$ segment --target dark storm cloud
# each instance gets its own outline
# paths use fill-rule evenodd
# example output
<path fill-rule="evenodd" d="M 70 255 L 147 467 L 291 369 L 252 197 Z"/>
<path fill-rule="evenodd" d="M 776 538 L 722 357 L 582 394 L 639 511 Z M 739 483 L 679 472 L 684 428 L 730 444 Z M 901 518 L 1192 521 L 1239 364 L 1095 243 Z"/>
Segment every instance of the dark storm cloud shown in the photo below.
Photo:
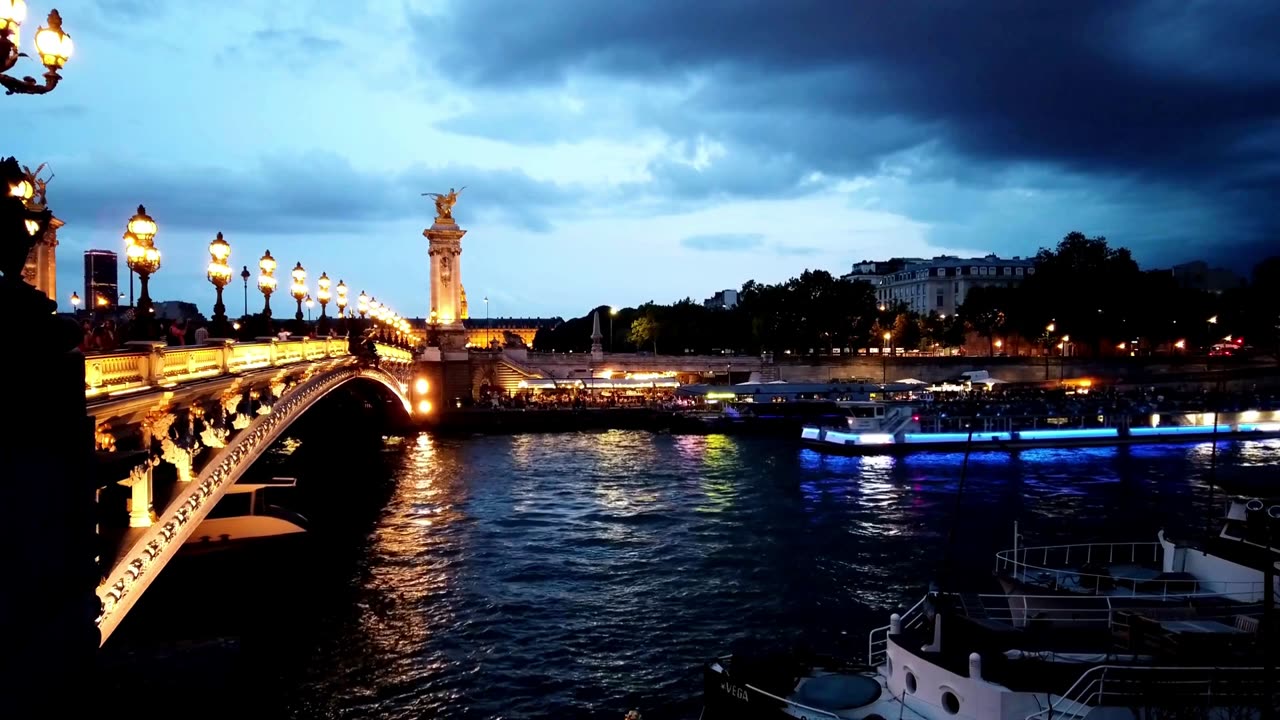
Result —
<path fill-rule="evenodd" d="M 860 2 L 743 0 L 694 2 L 661 0 L 639 3 L 544 0 L 515 13 L 498 0 L 467 0 L 454 3 L 449 13 L 413 20 L 422 51 L 464 83 L 491 89 L 557 86 L 570 77 L 601 77 L 692 89 L 686 101 L 665 111 L 649 108 L 647 120 L 679 138 L 709 136 L 733 152 L 779 155 L 796 170 L 762 178 L 758 187 L 740 178 L 733 193 L 769 192 L 794 185 L 806 169 L 840 176 L 876 172 L 891 154 L 930 143 L 940 157 L 953 158 L 923 172 L 976 185 L 994 183 L 1002 167 L 1034 163 L 1074 174 L 1194 189 L 1206 205 L 1229 205 L 1265 233 L 1280 229 L 1280 215 L 1270 197 L 1280 182 L 1280 90 L 1280 3 L 1225 0 L 1203 3 L 1090 1 L 1063 3 Z M 656 179 L 696 193 L 709 181 L 693 172 L 664 176 L 660 167 Z"/>
<path fill-rule="evenodd" d="M 123 224 L 140 200 L 167 229 L 288 234 L 359 233 L 374 223 L 408 217 L 432 218 L 434 211 L 430 198 L 421 197 L 422 192 L 447 192 L 450 187 L 470 186 L 475 192 L 459 201 L 476 218 L 493 219 L 541 232 L 549 227 L 546 209 L 572 204 L 577 194 L 570 189 L 537 181 L 519 172 L 458 167 L 417 168 L 395 175 L 365 173 L 335 155 L 317 153 L 301 156 L 277 156 L 264 159 L 257 167 L 233 170 L 217 167 L 146 166 L 111 163 L 110 177 L 104 177 L 100 160 L 76 167 L 65 163 L 53 169 L 57 176 L 49 186 L 50 202 L 58 216 L 69 222 L 100 228 Z"/>

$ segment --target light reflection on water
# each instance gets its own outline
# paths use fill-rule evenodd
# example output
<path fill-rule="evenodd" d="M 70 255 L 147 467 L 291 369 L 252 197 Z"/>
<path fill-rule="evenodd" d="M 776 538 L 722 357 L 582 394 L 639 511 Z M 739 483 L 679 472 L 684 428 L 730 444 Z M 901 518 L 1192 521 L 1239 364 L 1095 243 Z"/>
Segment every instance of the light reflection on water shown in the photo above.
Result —
<path fill-rule="evenodd" d="M 865 631 L 934 580 L 952 519 L 958 517 L 956 561 L 979 589 L 988 589 L 991 553 L 1007 545 L 1016 519 L 1028 543 L 1068 539 L 1150 539 L 1161 526 L 1192 533 L 1207 515 L 1205 444 L 972 454 L 964 494 L 957 505 L 960 454 L 928 453 L 904 457 L 826 457 L 784 442 L 722 436 L 668 436 L 628 432 L 438 440 L 423 436 L 403 445 L 397 487 L 371 538 L 356 604 L 346 621 L 318 627 L 327 649 L 312 659 L 306 695 L 328 699 L 324 710 L 295 708 L 294 716 L 491 718 L 615 717 L 636 706 L 649 718 L 696 717 L 700 663 L 744 634 L 806 639 L 825 650 L 865 653 Z M 1244 443 L 1219 451 L 1219 458 L 1275 467 L 1278 444 Z"/>

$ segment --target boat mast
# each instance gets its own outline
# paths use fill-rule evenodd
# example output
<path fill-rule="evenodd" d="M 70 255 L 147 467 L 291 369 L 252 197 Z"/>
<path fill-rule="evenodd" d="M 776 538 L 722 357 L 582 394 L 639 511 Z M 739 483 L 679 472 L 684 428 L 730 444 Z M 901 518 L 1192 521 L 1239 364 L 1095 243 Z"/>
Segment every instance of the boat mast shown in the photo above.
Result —
<path fill-rule="evenodd" d="M 940 570 L 937 574 L 940 580 L 946 581 L 946 585 L 955 585 L 950 580 L 949 575 L 953 572 L 952 562 L 955 537 L 958 526 L 967 473 L 967 468 L 971 452 L 974 428 L 971 419 L 960 470 L 958 486 L 953 509 L 952 520 L 947 536 Z"/>

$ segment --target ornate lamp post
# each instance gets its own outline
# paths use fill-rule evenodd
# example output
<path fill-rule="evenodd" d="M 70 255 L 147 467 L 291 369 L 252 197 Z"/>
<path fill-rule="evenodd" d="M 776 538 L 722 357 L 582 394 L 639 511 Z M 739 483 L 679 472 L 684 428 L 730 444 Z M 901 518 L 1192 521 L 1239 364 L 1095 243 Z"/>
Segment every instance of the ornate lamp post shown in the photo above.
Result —
<path fill-rule="evenodd" d="M 247 307 L 248 282 L 251 275 L 246 265 L 244 265 L 240 277 L 242 278 L 243 288 L 243 307 L 242 318 L 248 318 Z"/>
<path fill-rule="evenodd" d="M 76 292 L 72 292 L 70 299 L 70 302 L 73 307 L 73 314 L 78 316 L 79 307 L 81 302 L 80 298 Z"/>
<path fill-rule="evenodd" d="M 214 307 L 213 324 L 213 331 L 216 337 L 226 337 L 228 334 L 226 310 L 223 300 L 223 289 L 231 281 L 232 270 L 227 261 L 230 255 L 231 249 L 229 244 L 224 238 L 222 233 L 218 232 L 215 239 L 210 243 L 209 249 L 211 260 L 207 269 L 207 277 L 216 289 L 216 299 Z"/>
<path fill-rule="evenodd" d="M 318 322 L 320 334 L 327 335 L 329 322 L 326 312 L 327 305 L 331 298 L 331 280 L 324 271 L 317 280 L 317 287 L 316 300 L 320 303 L 321 309 L 321 314 Z"/>
<path fill-rule="evenodd" d="M 307 308 L 307 314 L 306 318 L 308 323 L 312 322 L 311 321 L 311 311 L 315 303 L 310 294 L 307 294 L 303 301 Z"/>
<path fill-rule="evenodd" d="M 303 320 L 302 303 L 307 295 L 306 282 L 306 272 L 300 262 L 297 262 L 291 273 L 292 282 L 290 288 L 290 292 L 297 304 L 295 316 L 295 321 L 300 324 Z"/>
<path fill-rule="evenodd" d="M 259 264 L 260 274 L 257 281 L 259 289 L 264 296 L 264 305 L 263 316 L 266 322 L 266 330 L 269 335 L 271 331 L 271 319 L 270 296 L 275 290 L 278 284 L 274 274 L 277 265 L 275 260 L 268 249 L 260 259 Z"/>
<path fill-rule="evenodd" d="M 157 224 L 146 212 L 144 206 L 139 205 L 137 212 L 128 222 L 125 235 L 126 245 L 126 260 L 128 268 L 139 275 L 140 293 L 135 310 L 135 325 L 138 329 L 136 333 L 138 339 L 153 339 L 152 324 L 154 310 L 148 290 L 149 277 L 161 268 L 161 254 L 154 245 L 154 238 L 158 229 Z"/>
<path fill-rule="evenodd" d="M 361 319 L 365 318 L 369 311 L 369 305 L 370 299 L 364 291 L 361 291 L 357 299 L 357 307 L 356 309 L 358 314 Z"/>
<path fill-rule="evenodd" d="M 341 321 L 340 326 L 340 330 L 345 336 L 347 329 L 347 325 L 345 309 L 348 304 L 348 288 L 341 279 L 335 289 L 336 293 L 336 297 L 335 301 Z"/>
<path fill-rule="evenodd" d="M 53 90 L 61 79 L 59 72 L 73 53 L 74 47 L 72 40 L 62 29 L 62 20 L 57 10 L 52 10 L 47 17 L 48 26 L 38 28 L 34 37 L 36 50 L 46 69 L 43 85 L 31 77 L 16 78 L 3 73 L 15 65 L 19 57 L 24 56 L 19 50 L 20 26 L 26 18 L 27 8 L 24 0 L 0 0 L 0 84 L 7 90 L 6 94 L 43 94 Z"/>

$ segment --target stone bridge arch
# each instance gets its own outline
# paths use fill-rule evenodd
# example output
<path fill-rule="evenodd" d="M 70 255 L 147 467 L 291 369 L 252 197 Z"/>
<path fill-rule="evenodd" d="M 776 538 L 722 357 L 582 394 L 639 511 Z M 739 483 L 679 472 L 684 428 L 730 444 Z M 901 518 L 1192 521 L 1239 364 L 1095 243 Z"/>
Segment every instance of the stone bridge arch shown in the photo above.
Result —
<path fill-rule="evenodd" d="M 146 454 L 141 463 L 131 466 L 122 484 L 131 490 L 130 523 L 112 557 L 102 557 L 103 577 L 97 589 L 101 612 L 97 618 L 100 640 L 104 644 L 149 585 L 175 555 L 225 493 L 289 427 L 320 400 L 350 383 L 370 383 L 384 389 L 406 416 L 412 412 L 408 395 L 412 356 L 379 347 L 383 358 L 378 368 L 347 357 L 319 363 L 294 374 L 271 374 L 256 384 L 251 380 L 236 379 L 224 390 L 213 389 L 216 401 L 208 400 L 208 391 L 180 399 L 171 391 L 131 403 L 146 407 L 145 400 L 158 407 L 145 412 L 140 421 L 146 442 L 135 456 Z M 163 507 L 150 507 L 151 470 L 162 463 L 173 465 L 177 477 L 173 492 Z M 99 423 L 98 442 L 100 452 L 115 442 L 112 433 L 101 428 L 110 421 Z M 186 426 L 174 428 L 181 414 Z M 169 405 L 177 400 L 189 405 Z"/>

